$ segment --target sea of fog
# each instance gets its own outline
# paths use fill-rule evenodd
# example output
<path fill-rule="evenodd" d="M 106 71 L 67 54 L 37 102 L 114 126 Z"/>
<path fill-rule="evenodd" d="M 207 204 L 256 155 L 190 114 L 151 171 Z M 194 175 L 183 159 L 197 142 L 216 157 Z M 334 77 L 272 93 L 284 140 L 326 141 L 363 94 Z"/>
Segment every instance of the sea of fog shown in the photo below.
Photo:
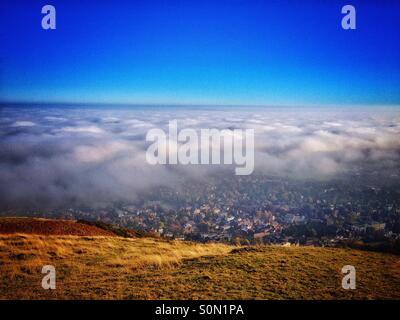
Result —
<path fill-rule="evenodd" d="M 235 175 L 233 171 L 217 165 L 149 165 L 145 155 L 149 144 L 145 138 L 148 131 L 153 128 L 167 129 L 170 120 L 177 120 L 178 129 L 191 128 L 198 130 L 205 128 L 228 129 L 255 129 L 255 169 L 252 175 L 269 175 L 310 179 L 328 179 L 345 174 L 349 170 L 364 164 L 382 171 L 382 175 L 399 175 L 400 151 L 400 108 L 294 108 L 262 107 L 140 106 L 129 107 L 99 106 L 37 105 L 33 106 L 15 105 L 2 105 L 0 109 L 0 208 L 11 208 L 22 204 L 40 206 L 45 193 L 47 201 L 65 205 L 72 198 L 85 205 L 99 201 L 122 201 L 134 198 L 139 192 L 161 186 L 178 186 L 185 177 L 196 180 L 221 172 L 228 175 Z"/>

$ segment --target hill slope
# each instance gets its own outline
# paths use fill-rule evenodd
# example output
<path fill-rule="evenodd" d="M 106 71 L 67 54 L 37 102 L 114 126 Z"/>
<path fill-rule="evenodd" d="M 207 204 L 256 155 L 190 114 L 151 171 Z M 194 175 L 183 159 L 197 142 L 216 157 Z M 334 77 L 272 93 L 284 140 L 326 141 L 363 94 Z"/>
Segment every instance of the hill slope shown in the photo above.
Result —
<path fill-rule="evenodd" d="M 93 225 L 90 225 L 68 220 L 55 220 L 35 218 L 17 217 L 0 217 L 0 234 L 13 234 L 18 233 L 29 234 L 52 235 L 67 235 L 90 236 L 116 236 L 113 232 L 99 228 Z"/>
<path fill-rule="evenodd" d="M 165 241 L 160 239 L 140 238 L 130 239 L 112 236 L 81 236 L 59 235 L 8 234 L 0 236 L 0 299 L 7 299 L 215 299 L 400 299 L 400 256 L 347 249 L 302 247 L 288 247 L 272 246 L 241 248 L 220 244 L 199 244 L 177 241 Z M 47 264 L 55 265 L 57 273 L 57 289 L 48 291 L 41 288 L 41 267 Z M 341 267 L 349 264 L 355 266 L 357 273 L 357 289 L 348 291 L 341 288 Z"/>

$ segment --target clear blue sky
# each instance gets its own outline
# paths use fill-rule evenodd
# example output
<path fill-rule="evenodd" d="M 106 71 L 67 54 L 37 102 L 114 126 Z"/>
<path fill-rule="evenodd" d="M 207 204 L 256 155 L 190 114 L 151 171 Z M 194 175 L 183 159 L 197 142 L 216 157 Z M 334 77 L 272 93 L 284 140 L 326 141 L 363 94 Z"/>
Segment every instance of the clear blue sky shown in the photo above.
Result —
<path fill-rule="evenodd" d="M 0 7 L 0 101 L 29 101 L 155 103 L 233 104 L 400 104 L 400 1 L 249 1 L 189 1 L 157 1 L 153 0 L 131 1 L 93 1 L 55 0 L 37 1 L 3 0 Z M 341 6 L 352 3 L 357 9 L 357 30 L 344 31 L 341 27 Z M 41 7 L 46 4 L 55 5 L 57 12 L 57 30 L 41 30 Z"/>

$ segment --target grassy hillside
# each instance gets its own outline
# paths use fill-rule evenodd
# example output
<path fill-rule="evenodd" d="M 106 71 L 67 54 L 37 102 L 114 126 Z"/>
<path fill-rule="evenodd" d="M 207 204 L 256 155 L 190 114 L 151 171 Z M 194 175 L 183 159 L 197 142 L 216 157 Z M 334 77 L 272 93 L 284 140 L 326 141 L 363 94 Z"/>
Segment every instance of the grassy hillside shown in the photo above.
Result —
<path fill-rule="evenodd" d="M 0 234 L 13 234 L 17 233 L 30 234 L 53 235 L 66 235 L 89 236 L 116 236 L 117 234 L 111 230 L 107 230 L 106 228 L 101 228 L 93 224 L 76 222 L 71 220 L 52 220 L 39 218 L 17 217 L 0 217 Z"/>
<path fill-rule="evenodd" d="M 0 299 L 87 299 L 91 298 L 102 299 L 385 299 L 389 298 L 400 299 L 400 257 L 395 255 L 345 249 L 302 247 L 289 247 L 273 246 L 237 248 L 221 244 L 202 244 L 147 238 L 129 238 L 101 236 L 37 235 L 30 234 L 2 234 L 0 238 Z M 55 265 L 57 272 L 57 289 L 48 291 L 41 289 L 41 267 L 46 264 Z M 341 289 L 341 267 L 348 264 L 355 265 L 357 272 L 357 289 L 349 291 Z"/>

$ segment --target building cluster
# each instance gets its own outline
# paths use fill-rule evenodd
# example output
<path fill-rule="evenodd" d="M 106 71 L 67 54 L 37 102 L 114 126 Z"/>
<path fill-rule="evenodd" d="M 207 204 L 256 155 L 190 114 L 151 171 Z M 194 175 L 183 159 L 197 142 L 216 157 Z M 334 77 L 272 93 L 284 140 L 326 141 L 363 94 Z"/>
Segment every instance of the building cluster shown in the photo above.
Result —
<path fill-rule="evenodd" d="M 324 182 L 304 182 L 262 177 L 236 177 L 232 179 L 223 178 L 212 180 L 202 184 L 189 183 L 182 189 L 168 188 L 160 188 L 142 196 L 142 203 L 119 203 L 102 209 L 86 208 L 69 208 L 51 212 L 49 216 L 56 215 L 63 218 L 84 219 L 94 219 L 156 234 L 168 238 L 205 242 L 214 241 L 248 244 L 259 243 L 289 243 L 307 245 L 334 245 L 338 242 L 348 239 L 371 240 L 400 239 L 400 198 L 397 189 L 355 184 L 348 181 Z"/>

